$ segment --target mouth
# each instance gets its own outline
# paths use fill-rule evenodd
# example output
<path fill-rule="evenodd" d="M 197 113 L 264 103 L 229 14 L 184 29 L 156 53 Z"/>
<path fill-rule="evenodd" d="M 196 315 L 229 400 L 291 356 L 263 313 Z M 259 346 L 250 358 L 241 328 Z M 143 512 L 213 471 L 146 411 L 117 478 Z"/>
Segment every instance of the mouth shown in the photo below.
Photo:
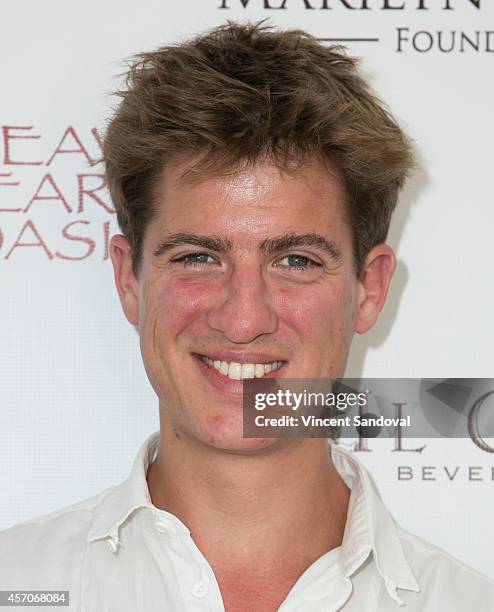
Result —
<path fill-rule="evenodd" d="M 237 381 L 246 379 L 261 378 L 265 377 L 269 374 L 282 368 L 288 362 L 281 360 L 276 360 L 264 363 L 242 363 L 234 361 L 226 361 L 203 355 L 195 354 L 195 356 L 209 367 L 215 370 L 224 377 Z"/>

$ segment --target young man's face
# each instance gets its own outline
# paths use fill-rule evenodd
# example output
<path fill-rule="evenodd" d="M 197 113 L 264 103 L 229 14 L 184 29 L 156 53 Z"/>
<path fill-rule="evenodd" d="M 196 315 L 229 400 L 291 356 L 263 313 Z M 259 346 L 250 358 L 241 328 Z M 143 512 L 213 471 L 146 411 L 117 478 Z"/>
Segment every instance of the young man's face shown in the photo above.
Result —
<path fill-rule="evenodd" d="M 208 177 L 192 183 L 180 179 L 187 166 L 179 165 L 165 169 L 159 187 L 159 212 L 147 230 L 143 246 L 143 259 L 138 280 L 131 274 L 129 245 L 122 236 L 113 237 L 111 249 L 117 283 L 127 319 L 139 327 L 141 348 L 147 374 L 169 422 L 177 434 L 229 451 L 254 451 L 276 442 L 242 438 L 242 382 L 238 377 L 258 375 L 293 378 L 342 377 L 353 333 L 365 331 L 374 323 L 383 303 L 395 262 L 390 247 L 376 247 L 362 281 L 355 278 L 351 232 L 345 215 L 344 196 L 340 180 L 315 163 L 303 166 L 296 174 L 282 174 L 268 161 L 229 177 Z"/>

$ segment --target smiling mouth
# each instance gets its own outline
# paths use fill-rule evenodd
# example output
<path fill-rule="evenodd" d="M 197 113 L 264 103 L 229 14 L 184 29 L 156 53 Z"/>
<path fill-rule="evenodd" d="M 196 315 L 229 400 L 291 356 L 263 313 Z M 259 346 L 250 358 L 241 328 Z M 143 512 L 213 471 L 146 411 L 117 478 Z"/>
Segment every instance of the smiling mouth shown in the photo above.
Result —
<path fill-rule="evenodd" d="M 203 355 L 195 354 L 199 359 L 208 366 L 217 370 L 220 374 L 233 380 L 239 380 L 257 378 L 261 378 L 272 372 L 276 371 L 283 366 L 287 362 L 280 360 L 267 363 L 245 363 L 221 361 Z"/>

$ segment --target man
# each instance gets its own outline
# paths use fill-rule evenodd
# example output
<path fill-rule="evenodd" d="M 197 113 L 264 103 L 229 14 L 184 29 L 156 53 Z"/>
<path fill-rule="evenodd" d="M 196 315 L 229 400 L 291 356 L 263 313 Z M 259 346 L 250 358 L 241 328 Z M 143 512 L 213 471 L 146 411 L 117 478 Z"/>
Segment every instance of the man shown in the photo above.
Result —
<path fill-rule="evenodd" d="M 494 583 L 433 546 L 399 529 L 381 501 L 369 475 L 351 453 L 324 439 L 243 438 L 242 431 L 242 378 L 337 378 L 343 376 L 353 334 L 369 331 L 382 310 L 395 266 L 394 252 L 385 242 L 391 214 L 413 159 L 408 140 L 359 75 L 355 61 L 338 49 L 325 47 L 303 32 L 275 32 L 264 26 L 228 24 L 192 41 L 141 55 L 131 68 L 122 101 L 106 132 L 104 151 L 109 186 L 123 234 L 112 237 L 111 252 L 115 281 L 126 318 L 138 329 L 145 370 L 159 399 L 161 429 L 142 446 L 127 481 L 73 506 L 1 533 L 1 589 L 70 590 L 70 608 L 87 612 L 158 611 L 396 611 L 400 605 L 413 612 L 494 610 Z"/>

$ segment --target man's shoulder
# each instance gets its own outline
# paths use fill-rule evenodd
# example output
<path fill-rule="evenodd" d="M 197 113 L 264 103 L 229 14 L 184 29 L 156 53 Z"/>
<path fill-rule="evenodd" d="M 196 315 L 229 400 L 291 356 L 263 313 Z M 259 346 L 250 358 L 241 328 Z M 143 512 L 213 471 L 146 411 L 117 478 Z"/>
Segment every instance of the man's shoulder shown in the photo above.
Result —
<path fill-rule="evenodd" d="M 9 578 L 9 589 L 23 582 L 21 588 L 27 588 L 23 581 L 27 579 L 31 582 L 31 578 L 36 574 L 43 576 L 46 581 L 50 582 L 50 576 L 54 577 L 69 565 L 74 569 L 82 563 L 89 530 L 92 524 L 95 513 L 100 503 L 115 487 L 111 487 L 91 497 L 49 513 L 20 523 L 0 531 L 0 574 L 3 578 L 2 583 Z"/>
<path fill-rule="evenodd" d="M 462 609 L 463 602 L 472 604 L 473 600 L 482 602 L 482 606 L 477 609 L 482 610 L 494 610 L 494 580 L 472 568 L 441 548 L 422 538 L 398 527 L 398 531 L 405 555 L 423 593 L 434 592 L 440 597 L 448 597 L 460 607 L 452 609 Z"/>
<path fill-rule="evenodd" d="M 111 487 L 95 495 L 51 512 L 19 523 L 0 531 L 0 541 L 3 547 L 11 542 L 15 544 L 24 539 L 30 539 L 37 536 L 44 537 L 64 538 L 64 534 L 73 534 L 86 531 L 101 500 L 116 487 Z"/>

